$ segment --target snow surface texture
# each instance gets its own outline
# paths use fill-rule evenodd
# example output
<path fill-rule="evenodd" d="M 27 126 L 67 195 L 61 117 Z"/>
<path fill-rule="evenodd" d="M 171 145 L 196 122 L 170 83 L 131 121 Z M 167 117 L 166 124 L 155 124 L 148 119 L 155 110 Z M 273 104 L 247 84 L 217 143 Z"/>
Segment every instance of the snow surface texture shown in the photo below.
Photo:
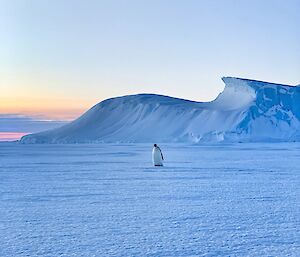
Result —
<path fill-rule="evenodd" d="M 296 87 L 246 79 L 226 77 L 222 79 L 226 85 L 224 90 L 214 101 L 206 103 L 196 102 L 159 95 L 147 94 L 133 95 L 108 99 L 96 105 L 76 120 L 62 127 L 53 130 L 25 136 L 21 139 L 21 143 L 80 143 L 103 142 L 216 142 L 229 141 L 233 142 L 278 141 L 300 141 L 300 87 Z"/>
<path fill-rule="evenodd" d="M 209 146 L 191 146 L 180 144 L 164 144 L 160 145 L 165 156 L 165 167 L 152 167 L 151 158 L 152 144 L 132 144 L 38 145 L 0 144 L 0 257 L 37 256 L 51 257 L 58 256 L 214 256 L 300 256 L 300 172 L 300 143 L 252 144 L 244 144 Z"/>

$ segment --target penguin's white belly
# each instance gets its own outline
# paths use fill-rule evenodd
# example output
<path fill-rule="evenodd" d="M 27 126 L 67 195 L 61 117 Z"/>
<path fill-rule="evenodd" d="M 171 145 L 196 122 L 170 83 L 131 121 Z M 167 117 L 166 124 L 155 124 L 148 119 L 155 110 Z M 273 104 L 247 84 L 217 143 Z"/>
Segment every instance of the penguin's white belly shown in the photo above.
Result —
<path fill-rule="evenodd" d="M 163 162 L 160 150 L 155 148 L 154 148 L 152 152 L 152 160 L 154 165 L 157 166 L 163 166 Z"/>

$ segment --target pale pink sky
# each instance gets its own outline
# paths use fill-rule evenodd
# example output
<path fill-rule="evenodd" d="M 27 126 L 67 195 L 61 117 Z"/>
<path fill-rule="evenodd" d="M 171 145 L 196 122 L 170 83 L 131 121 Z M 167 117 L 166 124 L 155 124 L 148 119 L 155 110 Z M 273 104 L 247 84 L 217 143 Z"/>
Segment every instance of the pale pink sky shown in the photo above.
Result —
<path fill-rule="evenodd" d="M 0 132 L 0 142 L 7 141 L 14 141 L 19 139 L 23 136 L 29 133 L 15 132 Z"/>

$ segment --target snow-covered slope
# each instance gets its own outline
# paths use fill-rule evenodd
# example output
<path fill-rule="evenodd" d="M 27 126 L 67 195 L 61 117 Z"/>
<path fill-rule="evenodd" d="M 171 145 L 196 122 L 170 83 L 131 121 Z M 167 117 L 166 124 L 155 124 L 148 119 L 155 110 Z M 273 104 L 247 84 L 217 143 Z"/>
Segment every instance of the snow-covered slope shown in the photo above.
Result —
<path fill-rule="evenodd" d="M 259 81 L 229 77 L 223 78 L 225 89 L 214 101 L 205 103 L 191 101 L 165 96 L 150 94 L 143 94 L 126 96 L 108 99 L 97 104 L 76 120 L 62 127 L 53 130 L 25 136 L 21 139 L 21 143 L 78 143 L 101 142 L 186 142 L 245 141 L 291 141 L 300 140 L 300 87 L 296 87 Z"/>

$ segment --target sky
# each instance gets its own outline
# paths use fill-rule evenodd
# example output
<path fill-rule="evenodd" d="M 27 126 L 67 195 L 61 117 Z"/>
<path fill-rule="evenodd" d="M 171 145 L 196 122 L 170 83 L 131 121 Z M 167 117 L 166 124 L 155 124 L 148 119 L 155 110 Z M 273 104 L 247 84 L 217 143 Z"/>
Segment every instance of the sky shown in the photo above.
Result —
<path fill-rule="evenodd" d="M 83 1 L 73 0 L 0 0 L 0 138 L 11 138 L 15 132 L 17 138 L 22 134 L 39 131 L 57 126 L 75 118 L 100 101 L 112 97 L 140 93 L 155 93 L 199 101 L 211 101 L 225 88 L 220 77 L 233 76 L 293 85 L 300 85 L 300 0 L 183 0 L 87 0 Z"/>

